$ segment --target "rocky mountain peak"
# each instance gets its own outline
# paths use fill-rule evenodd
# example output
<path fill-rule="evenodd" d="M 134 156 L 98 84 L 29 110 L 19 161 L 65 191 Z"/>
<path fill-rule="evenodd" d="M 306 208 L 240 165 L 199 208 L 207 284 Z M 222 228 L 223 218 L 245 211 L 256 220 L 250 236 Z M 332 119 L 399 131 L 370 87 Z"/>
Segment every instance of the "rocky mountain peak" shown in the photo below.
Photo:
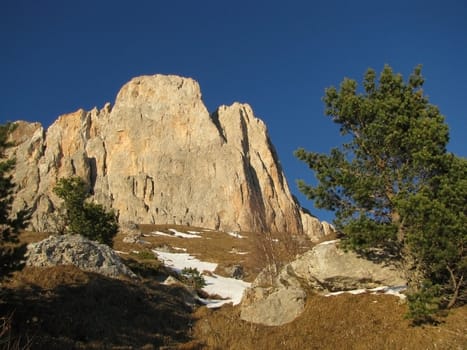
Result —
<path fill-rule="evenodd" d="M 116 210 L 121 222 L 184 224 L 224 230 L 306 232 L 315 239 L 327 233 L 317 219 L 303 212 L 291 194 L 264 122 L 256 118 L 250 105 L 237 103 L 220 107 L 210 115 L 202 101 L 200 87 L 195 80 L 171 75 L 155 75 L 134 78 L 122 87 L 113 106 L 106 104 L 102 109 L 82 110 L 60 116 L 45 132 L 39 123 L 20 123 L 14 137 L 18 145 L 13 150 L 17 160 L 16 182 L 19 186 L 14 206 L 18 209 L 31 205 L 34 211 L 31 227 L 35 230 L 45 230 L 51 212 L 58 206 L 58 200 L 51 192 L 58 179 L 65 176 L 78 175 L 88 180 L 93 194 L 92 199 Z"/>

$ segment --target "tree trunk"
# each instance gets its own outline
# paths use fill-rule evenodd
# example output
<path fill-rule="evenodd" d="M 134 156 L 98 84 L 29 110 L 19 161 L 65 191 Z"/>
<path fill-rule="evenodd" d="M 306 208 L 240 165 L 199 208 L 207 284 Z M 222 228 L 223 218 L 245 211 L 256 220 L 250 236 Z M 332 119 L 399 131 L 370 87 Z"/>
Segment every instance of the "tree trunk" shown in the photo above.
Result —
<path fill-rule="evenodd" d="M 404 246 L 405 234 L 404 228 L 401 221 L 401 217 L 399 213 L 395 210 L 393 210 L 391 216 L 391 223 L 397 227 L 397 240 L 399 244 L 403 247 Z"/>
<path fill-rule="evenodd" d="M 409 293 L 416 292 L 420 291 L 420 287 L 425 278 L 422 270 L 415 257 L 411 252 L 409 248 L 403 245 L 401 253 L 402 259 L 402 266 L 406 280 L 407 280 L 407 286 Z"/>
<path fill-rule="evenodd" d="M 451 279 L 453 286 L 454 292 L 450 299 L 450 300 L 447 306 L 448 309 L 454 306 L 456 302 L 459 295 L 459 292 L 463 282 L 464 277 L 463 274 L 457 282 L 457 280 L 452 269 L 448 266 L 447 265 L 447 270 L 449 271 Z"/>
<path fill-rule="evenodd" d="M 405 241 L 405 229 L 401 219 L 401 217 L 397 210 L 393 210 L 391 216 L 391 223 L 397 227 L 397 242 L 399 246 L 401 259 L 402 267 L 405 277 L 407 281 L 407 287 L 410 292 L 417 292 L 419 289 L 424 279 L 424 275 L 419 265 L 415 256 L 407 245 Z"/>

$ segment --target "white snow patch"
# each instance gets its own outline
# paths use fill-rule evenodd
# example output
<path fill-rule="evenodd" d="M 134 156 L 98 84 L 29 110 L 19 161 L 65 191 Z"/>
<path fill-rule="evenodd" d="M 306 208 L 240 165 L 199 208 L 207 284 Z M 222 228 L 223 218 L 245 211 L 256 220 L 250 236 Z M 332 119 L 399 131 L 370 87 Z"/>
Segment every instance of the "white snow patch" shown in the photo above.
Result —
<path fill-rule="evenodd" d="M 230 254 L 245 255 L 250 253 L 248 252 L 238 251 L 237 249 L 233 248 L 229 251 Z"/>
<path fill-rule="evenodd" d="M 174 250 L 185 251 L 186 253 L 187 249 L 186 248 L 176 247 L 172 247 Z"/>
<path fill-rule="evenodd" d="M 213 308 L 221 306 L 227 303 L 232 303 L 236 305 L 240 303 L 243 295 L 243 291 L 251 285 L 250 283 L 240 280 L 232 278 L 229 278 L 213 274 L 213 276 L 204 276 L 207 285 L 202 289 L 210 294 L 215 294 L 227 299 L 223 300 L 202 300 L 209 308 Z"/>
<path fill-rule="evenodd" d="M 243 239 L 245 237 L 240 234 L 240 233 L 232 231 L 233 232 L 225 232 L 230 236 L 231 236 L 235 238 Z"/>
<path fill-rule="evenodd" d="M 151 243 L 145 240 L 139 239 L 134 243 L 145 244 L 149 244 Z M 144 234 L 141 236 L 145 237 L 149 237 L 152 235 L 148 234 Z"/>
<path fill-rule="evenodd" d="M 250 283 L 235 279 L 212 274 L 211 276 L 207 275 L 203 275 L 207 285 L 202 289 L 209 294 L 216 294 L 225 299 L 223 300 L 199 299 L 203 302 L 210 308 L 215 308 L 227 303 L 239 304 L 242 298 L 244 290 L 250 286 Z M 196 268 L 199 272 L 207 271 L 212 272 L 217 268 L 217 263 L 203 262 L 187 253 L 170 253 L 154 250 L 152 251 L 157 254 L 158 258 L 162 260 L 166 266 L 178 272 L 179 272 L 184 268 Z"/>
<path fill-rule="evenodd" d="M 180 232 L 174 229 L 168 229 L 174 234 L 170 234 L 158 231 L 151 232 L 152 235 L 164 236 L 171 237 L 191 238 L 200 238 L 202 237 L 196 234 L 186 233 Z"/>
<path fill-rule="evenodd" d="M 341 291 L 329 293 L 325 295 L 327 297 L 340 295 L 346 293 L 357 295 L 356 294 L 370 293 L 373 294 L 384 294 L 393 295 L 398 297 L 401 299 L 406 299 L 406 295 L 402 294 L 402 292 L 406 290 L 406 286 L 381 286 L 383 287 L 378 287 L 371 289 L 360 289 L 345 291 Z"/>
<path fill-rule="evenodd" d="M 187 231 L 187 233 L 193 234 L 197 235 L 201 233 L 202 232 L 194 231 Z"/>
<path fill-rule="evenodd" d="M 201 272 L 206 270 L 211 272 L 215 270 L 217 266 L 217 263 L 203 262 L 194 257 L 187 253 L 171 253 L 155 250 L 152 251 L 157 254 L 158 258 L 162 260 L 166 266 L 171 268 L 177 272 L 181 272 L 182 268 L 197 268 Z"/>
<path fill-rule="evenodd" d="M 118 250 L 115 250 L 115 253 L 120 254 L 127 255 L 130 253 L 122 251 Z"/>
<path fill-rule="evenodd" d="M 400 298 L 401 299 L 406 299 L 406 295 L 401 293 L 407 289 L 408 288 L 404 285 L 405 286 L 397 286 L 385 287 L 384 292 L 384 294 L 387 294 L 396 296 Z"/>
<path fill-rule="evenodd" d="M 202 237 L 197 234 L 194 234 L 189 231 L 188 232 L 190 233 L 185 233 L 178 231 L 174 229 L 169 229 L 175 236 L 185 238 L 200 238 Z M 197 233 L 199 233 L 198 231 Z"/>
<path fill-rule="evenodd" d="M 158 231 L 154 231 L 152 232 L 148 235 L 155 236 L 166 236 L 173 237 L 173 235 L 171 234 L 166 233 Z"/>
<path fill-rule="evenodd" d="M 340 240 L 331 240 L 329 241 L 325 241 L 318 244 L 319 245 L 325 245 L 334 244 Z"/>

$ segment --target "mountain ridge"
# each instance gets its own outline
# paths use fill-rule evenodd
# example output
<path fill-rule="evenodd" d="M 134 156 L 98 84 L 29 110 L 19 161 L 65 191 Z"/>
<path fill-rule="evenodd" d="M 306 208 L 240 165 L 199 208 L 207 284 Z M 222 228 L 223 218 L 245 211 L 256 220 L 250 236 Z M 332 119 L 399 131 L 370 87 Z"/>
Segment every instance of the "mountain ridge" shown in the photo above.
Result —
<path fill-rule="evenodd" d="M 283 231 L 293 233 L 306 233 L 313 239 L 318 239 L 330 232 L 330 227 L 304 211 L 292 195 L 264 122 L 255 116 L 251 106 L 236 102 L 229 106 L 222 105 L 210 114 L 203 102 L 199 84 L 192 79 L 171 75 L 154 75 L 133 78 L 121 88 L 113 105 L 106 103 L 102 109 L 82 110 L 62 115 L 46 130 L 38 123 L 17 122 L 18 126 L 13 135 L 17 145 L 11 151 L 18 163 L 13 180 L 19 185 L 13 205 L 16 210 L 31 206 L 33 211 L 31 229 L 46 230 L 50 215 L 60 203 L 51 190 L 59 178 L 69 176 L 81 176 L 89 182 L 92 193 L 92 199 L 117 211 L 120 222 L 185 224 L 225 230 L 252 231 Z"/>

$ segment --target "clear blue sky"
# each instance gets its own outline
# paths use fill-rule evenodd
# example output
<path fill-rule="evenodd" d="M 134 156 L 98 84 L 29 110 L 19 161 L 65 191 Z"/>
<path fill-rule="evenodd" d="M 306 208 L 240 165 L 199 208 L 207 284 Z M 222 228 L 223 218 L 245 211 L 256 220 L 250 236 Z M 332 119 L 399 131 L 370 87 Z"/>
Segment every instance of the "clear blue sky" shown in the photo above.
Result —
<path fill-rule="evenodd" d="M 254 1 L 150 0 L 146 1 L 62 0 L 0 0 L 0 122 L 17 120 L 40 121 L 47 127 L 61 114 L 84 108 L 102 107 L 106 101 L 113 102 L 120 87 L 132 77 L 147 74 L 176 74 L 194 78 L 200 83 L 205 103 L 211 112 L 221 105 L 236 101 L 250 103 L 258 117 L 265 121 L 291 187 L 303 205 L 321 218 L 330 220 L 331 214 L 315 210 L 312 204 L 299 194 L 295 184 L 297 177 L 311 182 L 313 177 L 304 164 L 294 158 L 293 151 L 299 147 L 324 153 L 341 142 L 337 127 L 323 115 L 322 95 L 326 87 L 339 84 L 344 77 L 360 80 L 368 66 L 379 72 L 386 63 L 407 77 L 415 65 L 421 63 L 426 80 L 425 89 L 432 103 L 439 106 L 451 129 L 450 151 L 467 157 L 467 0 L 319 1 Z"/>

